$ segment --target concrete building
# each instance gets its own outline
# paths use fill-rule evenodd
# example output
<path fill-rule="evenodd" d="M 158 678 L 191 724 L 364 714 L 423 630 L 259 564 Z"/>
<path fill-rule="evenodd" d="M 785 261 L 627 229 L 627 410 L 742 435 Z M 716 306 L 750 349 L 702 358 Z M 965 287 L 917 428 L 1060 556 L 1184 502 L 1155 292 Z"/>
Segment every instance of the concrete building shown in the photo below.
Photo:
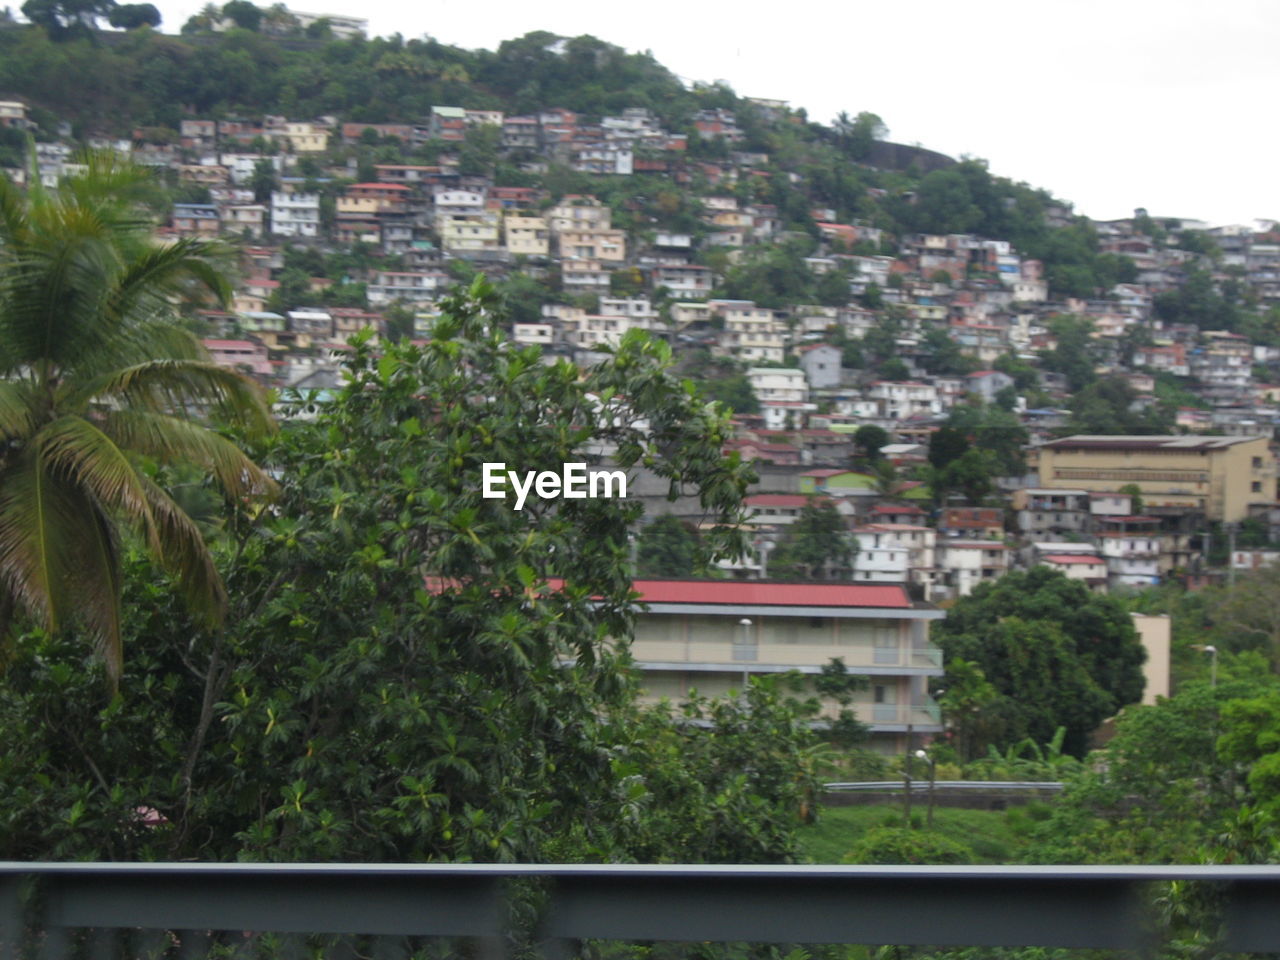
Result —
<path fill-rule="evenodd" d="M 1237 522 L 1248 516 L 1250 504 L 1274 502 L 1276 495 L 1276 465 L 1266 437 L 1182 436 L 1102 436 L 1078 435 L 1047 443 L 1038 449 L 1041 487 L 1071 487 L 1093 492 L 1116 492 L 1128 483 L 1138 485 L 1147 513 L 1156 515 L 1203 514 L 1208 521 Z"/>
<path fill-rule="evenodd" d="M 916 734 L 940 733 L 942 729 L 937 708 L 926 692 L 930 677 L 942 676 L 941 651 L 929 641 L 929 623 L 944 616 L 941 610 L 911 601 L 902 585 L 713 580 L 701 581 L 639 580 L 633 585 L 647 607 L 638 613 L 632 652 L 647 698 L 680 700 L 696 689 L 701 694 L 722 695 L 741 689 L 744 676 L 792 671 L 815 677 L 833 657 L 840 657 L 851 672 L 869 677 L 872 687 L 857 694 L 854 706 L 858 719 L 872 727 L 873 745 L 890 752 L 902 748 L 908 723 Z M 825 703 L 827 715 L 835 715 L 835 703 Z"/>
<path fill-rule="evenodd" d="M 1131 613 L 1141 643 L 1147 653 L 1147 659 L 1143 666 L 1145 685 L 1141 703 L 1145 705 L 1154 705 L 1158 697 L 1169 697 L 1171 688 L 1170 680 L 1171 640 L 1171 618 L 1167 615 L 1150 615 Z"/>
<path fill-rule="evenodd" d="M 939 574 L 938 592 L 955 598 L 968 596 L 977 584 L 985 580 L 995 580 L 1007 573 L 1009 562 L 1009 548 L 1001 542 L 990 540 L 966 540 L 949 538 L 937 541 L 936 551 Z"/>
<path fill-rule="evenodd" d="M 271 232 L 279 236 L 313 238 L 318 236 L 320 221 L 320 194 L 277 192 L 272 192 L 271 203 Z"/>

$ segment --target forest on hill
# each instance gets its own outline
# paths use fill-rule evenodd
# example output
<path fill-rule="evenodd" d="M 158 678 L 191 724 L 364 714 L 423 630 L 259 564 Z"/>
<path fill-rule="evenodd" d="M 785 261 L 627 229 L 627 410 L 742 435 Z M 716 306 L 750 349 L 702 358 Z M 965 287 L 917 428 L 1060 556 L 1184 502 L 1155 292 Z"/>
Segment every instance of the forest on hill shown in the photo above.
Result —
<path fill-rule="evenodd" d="M 239 26 L 217 33 L 196 16 L 177 37 L 144 28 L 56 39 L 38 26 L 11 24 L 0 30 L 0 93 L 27 99 L 41 135 L 53 139 L 61 121 L 69 121 L 73 138 L 142 136 L 175 143 L 182 119 L 277 116 L 296 118 L 334 116 L 343 122 L 418 122 L 439 104 L 520 114 L 559 107 L 574 111 L 587 121 L 629 108 L 649 109 L 672 135 L 688 135 L 688 159 L 713 161 L 728 156 L 725 142 L 692 135 L 695 112 L 719 108 L 732 112 L 745 138 L 734 149 L 768 154 L 764 178 L 739 186 L 757 202 L 774 203 L 789 229 L 818 236 L 811 213 L 815 205 L 832 210 L 839 222 L 859 220 L 896 236 L 914 232 L 938 234 L 968 233 L 1010 241 L 1024 256 L 1042 261 L 1053 292 L 1088 297 L 1134 277 L 1129 259 L 1100 251 L 1095 230 L 1046 191 L 990 174 L 983 161 L 968 158 L 945 168 L 937 155 L 883 142 L 887 129 L 874 113 L 843 114 L 830 126 L 812 122 L 797 108 L 780 121 L 721 83 L 686 86 L 648 53 L 633 53 L 591 36 L 567 38 L 539 31 L 502 42 L 495 51 L 464 49 L 431 39 L 300 36 L 283 38 Z M 463 157 L 464 167 L 492 172 L 495 186 L 545 186 L 553 192 L 629 193 L 660 226 L 674 225 L 697 185 L 677 186 L 668 178 L 565 177 L 557 168 L 532 178 L 478 137 Z M 444 145 L 428 143 L 416 148 L 387 143 L 350 151 L 383 162 L 433 163 Z M 1046 214 L 1053 207 L 1068 215 L 1051 223 Z"/>

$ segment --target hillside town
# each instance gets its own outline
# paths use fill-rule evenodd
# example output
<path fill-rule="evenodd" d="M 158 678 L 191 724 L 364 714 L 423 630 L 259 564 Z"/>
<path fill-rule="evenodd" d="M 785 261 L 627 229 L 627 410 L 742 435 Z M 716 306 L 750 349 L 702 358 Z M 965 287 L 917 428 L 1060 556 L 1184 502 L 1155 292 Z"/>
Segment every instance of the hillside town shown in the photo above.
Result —
<path fill-rule="evenodd" d="M 828 508 L 854 550 L 808 569 L 810 578 L 907 585 L 917 600 L 947 601 L 1014 570 L 1046 565 L 1101 592 L 1178 580 L 1194 586 L 1272 561 L 1280 530 L 1273 431 L 1280 413 L 1280 339 L 1269 329 L 1214 329 L 1202 317 L 1231 297 L 1274 320 L 1280 304 L 1280 226 L 1274 220 L 1226 227 L 1146 213 L 1112 222 L 1086 222 L 1058 203 L 1043 211 L 1050 228 L 1085 223 L 1123 277 L 1092 297 L 1063 295 L 1042 260 L 1024 255 L 1010 239 L 970 233 L 898 233 L 817 205 L 803 212 L 808 234 L 763 197 L 778 176 L 803 189 L 802 178 L 745 143 L 734 109 L 700 109 L 675 133 L 643 106 L 591 118 L 553 105 L 521 116 L 442 103 L 425 115 L 371 124 L 337 117 L 184 118 L 170 137 L 140 128 L 130 138 L 90 137 L 88 146 L 117 152 L 162 172 L 175 187 L 160 237 L 227 237 L 238 249 L 239 273 L 231 308 L 193 315 L 212 359 L 281 392 L 321 401 L 341 384 L 346 339 L 368 327 L 376 339 L 425 338 L 449 289 L 482 272 L 508 292 L 511 340 L 589 369 L 633 330 L 666 340 L 682 370 L 736 410 L 728 451 L 756 464 L 759 479 L 748 500 L 754 552 L 720 565 L 719 575 L 742 580 L 770 577 L 770 556 L 809 509 Z M 34 144 L 37 175 L 49 187 L 82 169 L 67 131 Z M 697 503 L 670 502 L 641 476 L 637 489 L 658 515 L 672 512 L 697 533 Z M 745 100 L 755 123 L 786 126 L 800 121 L 784 101 Z M 660 199 L 680 216 L 646 216 L 653 201 L 609 186 L 636 179 L 671 192 Z M 802 274 L 813 301 L 789 298 L 768 272 L 786 267 Z M 25 101 L 0 101 L 0 125 L 35 130 Z M 913 168 L 949 169 L 951 159 L 903 147 Z M 595 193 L 560 190 L 565 174 L 600 186 Z M 744 278 L 763 282 L 769 297 L 739 298 Z M 497 183 L 496 164 L 528 185 Z"/>

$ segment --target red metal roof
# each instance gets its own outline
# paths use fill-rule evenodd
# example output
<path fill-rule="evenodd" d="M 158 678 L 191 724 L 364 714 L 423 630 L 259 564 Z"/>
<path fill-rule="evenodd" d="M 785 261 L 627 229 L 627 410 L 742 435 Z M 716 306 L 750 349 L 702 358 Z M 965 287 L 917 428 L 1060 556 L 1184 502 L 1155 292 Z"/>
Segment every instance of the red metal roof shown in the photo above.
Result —
<path fill-rule="evenodd" d="M 860 585 L 841 583 L 778 583 L 766 581 L 687 580 L 636 580 L 633 585 L 644 601 L 650 603 L 670 603 L 799 606 L 878 607 L 905 609 L 912 607 L 903 587 L 894 585 Z"/>

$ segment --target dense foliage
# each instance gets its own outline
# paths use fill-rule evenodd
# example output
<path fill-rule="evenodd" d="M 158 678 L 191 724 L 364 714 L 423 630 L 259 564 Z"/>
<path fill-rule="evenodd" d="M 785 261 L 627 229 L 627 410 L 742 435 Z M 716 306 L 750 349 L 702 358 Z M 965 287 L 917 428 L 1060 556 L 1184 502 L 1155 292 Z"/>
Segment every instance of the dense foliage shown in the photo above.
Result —
<path fill-rule="evenodd" d="M 720 454 L 724 419 L 666 373 L 670 358 L 662 343 L 632 336 L 584 381 L 570 364 L 545 365 L 534 350 L 511 349 L 494 322 L 495 293 L 482 281 L 447 304 L 428 344 L 374 352 L 360 341 L 349 359 L 349 384 L 312 419 L 296 420 L 259 453 L 281 478 L 281 497 L 270 513 L 236 516 L 219 548 L 232 606 L 225 630 L 206 633 L 177 606 L 158 573 L 136 556 L 128 572 L 127 664 L 118 695 L 104 702 L 100 676 L 72 641 L 35 632 L 20 638 L 0 687 L 1 857 L 370 860 L 788 859 L 802 810 L 812 808 L 810 703 L 789 700 L 776 681 L 753 685 L 748 706 L 698 703 L 678 719 L 638 710 L 625 664 L 633 612 L 625 533 L 640 508 L 636 500 L 501 501 L 481 498 L 481 462 L 504 462 L 524 470 L 582 458 L 584 450 L 607 443 L 623 468 L 643 463 L 702 500 L 713 523 L 706 542 L 731 548 L 747 469 Z"/>
<path fill-rule="evenodd" d="M 1116 599 L 1091 592 L 1084 584 L 1042 566 L 979 584 L 970 596 L 960 599 L 934 628 L 952 675 L 957 669 L 956 660 L 977 666 L 997 696 L 988 697 L 982 708 L 993 728 L 986 731 L 992 743 L 1009 744 L 1030 737 L 1038 743 L 1049 742 L 1059 726 L 1066 728 L 1064 750 L 1082 757 L 1090 734 L 1100 722 L 1141 697 L 1144 682 L 1140 667 L 1146 657 L 1128 613 Z M 984 753 L 986 744 L 974 742 L 970 749 Z"/>

